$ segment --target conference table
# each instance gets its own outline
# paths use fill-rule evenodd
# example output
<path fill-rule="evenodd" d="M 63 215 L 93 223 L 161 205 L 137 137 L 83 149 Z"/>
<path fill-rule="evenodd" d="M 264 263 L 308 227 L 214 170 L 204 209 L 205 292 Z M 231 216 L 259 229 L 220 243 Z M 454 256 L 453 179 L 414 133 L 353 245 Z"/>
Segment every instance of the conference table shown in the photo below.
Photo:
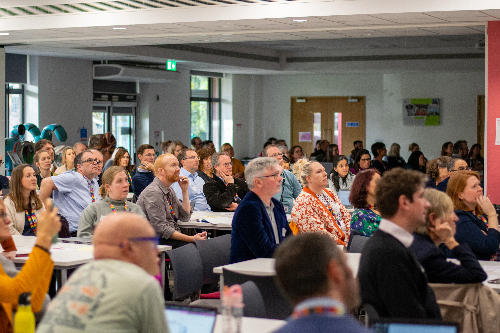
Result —
<path fill-rule="evenodd" d="M 270 319 L 259 318 L 247 317 L 242 317 L 241 328 L 241 333 L 256 333 L 254 332 L 263 333 L 270 333 L 275 331 L 285 325 L 286 321 L 282 320 Z M 223 316 L 218 314 L 217 316 L 213 333 L 223 333 Z"/>
<path fill-rule="evenodd" d="M 91 245 L 91 239 L 73 237 L 71 238 L 60 238 L 58 243 L 52 244 L 50 251 L 52 259 L 54 263 L 54 269 L 61 272 L 61 286 L 67 281 L 69 269 L 74 269 L 82 265 L 90 262 L 94 260 L 93 253 L 93 245 Z M 30 236 L 12 235 L 17 248 L 17 253 L 14 262 L 18 267 L 23 265 L 28 260 L 28 256 L 31 252 L 36 240 L 36 236 Z M 159 245 L 161 270 L 163 286 L 165 285 L 165 279 L 164 275 L 165 269 L 165 255 L 166 251 L 171 249 L 171 246 L 165 245 Z"/>

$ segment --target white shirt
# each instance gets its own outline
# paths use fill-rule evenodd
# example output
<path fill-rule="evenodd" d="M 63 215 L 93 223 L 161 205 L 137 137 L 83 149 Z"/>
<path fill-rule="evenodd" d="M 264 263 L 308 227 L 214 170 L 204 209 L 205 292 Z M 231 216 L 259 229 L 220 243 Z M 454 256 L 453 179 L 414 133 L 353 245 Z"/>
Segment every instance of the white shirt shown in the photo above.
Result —
<path fill-rule="evenodd" d="M 414 239 L 413 235 L 401 227 L 394 223 L 389 220 L 382 218 L 378 229 L 389 234 L 395 238 L 403 244 L 406 248 L 410 247 Z"/>

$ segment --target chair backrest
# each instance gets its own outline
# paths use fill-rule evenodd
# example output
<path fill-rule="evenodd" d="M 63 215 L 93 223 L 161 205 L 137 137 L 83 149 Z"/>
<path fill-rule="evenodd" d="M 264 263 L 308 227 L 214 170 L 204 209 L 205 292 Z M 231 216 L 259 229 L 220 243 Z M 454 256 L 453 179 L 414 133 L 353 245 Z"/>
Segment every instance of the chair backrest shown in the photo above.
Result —
<path fill-rule="evenodd" d="M 196 247 L 197 247 L 201 258 L 203 269 L 203 284 L 215 283 L 219 281 L 219 275 L 214 273 L 212 268 L 229 264 L 231 241 L 231 234 L 221 236 L 204 240 L 195 240 Z"/>
<path fill-rule="evenodd" d="M 283 296 L 274 282 L 274 276 L 256 276 L 238 273 L 223 268 L 224 285 L 231 286 L 235 284 L 242 284 L 247 281 L 253 281 L 260 291 L 264 301 L 265 309 L 265 318 L 284 320 L 291 315 L 293 310 L 289 302 Z"/>
<path fill-rule="evenodd" d="M 363 309 L 364 307 L 366 317 L 365 322 L 365 326 L 368 327 L 370 326 L 372 321 L 380 319 L 380 316 L 379 316 L 377 311 L 376 310 L 371 304 L 367 303 L 366 303 L 364 304 L 363 305 Z"/>
<path fill-rule="evenodd" d="M 246 281 L 241 285 L 243 296 L 244 309 L 243 316 L 247 317 L 266 318 L 265 304 L 261 293 L 259 289 L 256 284 L 252 281 Z"/>
<path fill-rule="evenodd" d="M 194 244 L 188 244 L 178 248 L 168 251 L 168 255 L 171 261 L 173 271 L 174 279 L 173 298 L 174 300 L 194 292 L 201 289 L 202 285 L 202 262 L 198 250 Z"/>
<path fill-rule="evenodd" d="M 348 250 L 351 253 L 361 253 L 363 248 L 366 243 L 370 238 L 365 236 L 361 235 L 354 234 L 353 236 L 351 233 L 351 238 L 349 243 Z"/>
<path fill-rule="evenodd" d="M 325 172 L 329 175 L 333 168 L 333 163 L 331 162 L 320 162 L 321 165 L 325 168 Z"/>

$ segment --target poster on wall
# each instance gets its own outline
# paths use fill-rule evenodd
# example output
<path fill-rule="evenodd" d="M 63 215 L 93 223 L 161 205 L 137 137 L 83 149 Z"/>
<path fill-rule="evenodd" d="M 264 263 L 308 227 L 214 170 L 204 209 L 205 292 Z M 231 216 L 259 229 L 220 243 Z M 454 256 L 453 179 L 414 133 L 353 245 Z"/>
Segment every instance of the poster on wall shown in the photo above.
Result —
<path fill-rule="evenodd" d="M 299 142 L 311 142 L 311 132 L 299 132 Z"/>
<path fill-rule="evenodd" d="M 410 126 L 436 126 L 440 125 L 440 99 L 403 99 L 403 125 Z"/>

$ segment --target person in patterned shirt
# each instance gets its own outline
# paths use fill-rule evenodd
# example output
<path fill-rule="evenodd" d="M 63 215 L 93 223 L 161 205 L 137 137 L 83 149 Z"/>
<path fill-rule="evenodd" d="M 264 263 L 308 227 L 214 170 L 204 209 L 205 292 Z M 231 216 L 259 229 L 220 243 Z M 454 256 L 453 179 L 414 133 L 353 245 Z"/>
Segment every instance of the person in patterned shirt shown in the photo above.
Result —
<path fill-rule="evenodd" d="M 377 184 L 381 177 L 379 172 L 375 169 L 368 169 L 359 172 L 353 182 L 349 199 L 355 209 L 351 216 L 351 232 L 354 234 L 358 234 L 369 237 L 376 231 L 381 220 L 380 214 L 375 206 L 375 192 Z"/>

